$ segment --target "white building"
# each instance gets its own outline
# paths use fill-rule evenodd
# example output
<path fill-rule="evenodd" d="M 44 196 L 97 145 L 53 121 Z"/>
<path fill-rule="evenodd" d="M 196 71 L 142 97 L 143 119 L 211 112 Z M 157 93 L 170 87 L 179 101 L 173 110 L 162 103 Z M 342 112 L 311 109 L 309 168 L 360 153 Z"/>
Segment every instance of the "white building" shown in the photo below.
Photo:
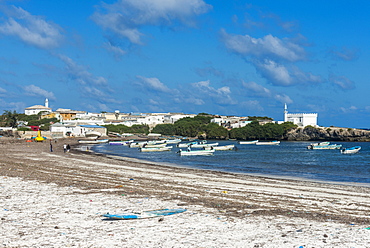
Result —
<path fill-rule="evenodd" d="M 169 113 L 165 115 L 164 116 L 164 122 L 162 123 L 167 124 L 173 124 L 177 121 L 183 118 L 184 118 L 188 117 L 193 118 L 197 115 L 193 114 L 189 114 L 177 113 Z"/>
<path fill-rule="evenodd" d="M 107 135 L 107 130 L 105 127 L 97 125 L 80 125 L 60 123 L 56 123 L 50 126 L 50 131 L 53 138 L 77 137 L 85 137 L 86 132 L 90 132 L 95 131 L 101 133 L 102 137 Z"/>
<path fill-rule="evenodd" d="M 318 114 L 316 113 L 288 113 L 287 106 L 287 104 L 285 104 L 284 111 L 284 122 L 291 122 L 301 127 L 304 127 L 309 125 L 314 127 L 317 126 L 317 120 Z"/>
<path fill-rule="evenodd" d="M 45 105 L 36 105 L 29 107 L 25 108 L 25 115 L 36 115 L 41 112 L 47 112 L 51 113 L 52 111 L 52 110 L 48 105 L 48 99 L 45 100 Z"/>
<path fill-rule="evenodd" d="M 252 122 L 253 121 L 249 121 L 247 117 L 229 116 L 217 116 L 219 117 L 215 117 L 209 122 L 214 123 L 215 123 L 226 128 L 231 129 L 236 128 L 240 128 L 245 126 Z"/>

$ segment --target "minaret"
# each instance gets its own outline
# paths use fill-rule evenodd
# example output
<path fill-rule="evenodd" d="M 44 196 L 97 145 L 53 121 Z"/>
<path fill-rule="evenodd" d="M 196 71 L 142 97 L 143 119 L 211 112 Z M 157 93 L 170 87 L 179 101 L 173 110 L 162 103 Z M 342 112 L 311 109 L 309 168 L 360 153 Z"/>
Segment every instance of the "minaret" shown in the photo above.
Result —
<path fill-rule="evenodd" d="M 48 108 L 49 108 L 49 102 L 47 98 L 45 100 L 45 107 Z"/>
<path fill-rule="evenodd" d="M 287 122 L 287 118 L 288 120 L 287 116 L 288 112 L 287 108 L 287 104 L 285 102 L 284 111 L 284 122 Z"/>

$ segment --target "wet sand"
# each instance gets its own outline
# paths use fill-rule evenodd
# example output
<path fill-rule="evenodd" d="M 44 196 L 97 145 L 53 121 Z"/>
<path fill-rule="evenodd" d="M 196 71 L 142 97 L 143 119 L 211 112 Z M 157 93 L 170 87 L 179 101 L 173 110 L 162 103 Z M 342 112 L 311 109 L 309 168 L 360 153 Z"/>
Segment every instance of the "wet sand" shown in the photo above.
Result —
<path fill-rule="evenodd" d="M 1 139 L 0 144 L 0 170 L 1 234 L 0 240 L 3 247 L 169 247 L 369 247 L 370 241 L 370 206 L 370 188 L 366 187 L 270 178 L 164 166 L 141 161 L 107 156 L 72 150 L 68 153 L 63 152 L 63 140 L 53 143 L 53 153 L 48 142 L 38 143 Z M 111 213 L 136 212 L 162 208 L 187 208 L 186 212 L 161 218 L 118 221 L 105 220 L 100 214 Z M 76 140 L 69 139 L 65 141 L 72 145 L 76 145 Z"/>

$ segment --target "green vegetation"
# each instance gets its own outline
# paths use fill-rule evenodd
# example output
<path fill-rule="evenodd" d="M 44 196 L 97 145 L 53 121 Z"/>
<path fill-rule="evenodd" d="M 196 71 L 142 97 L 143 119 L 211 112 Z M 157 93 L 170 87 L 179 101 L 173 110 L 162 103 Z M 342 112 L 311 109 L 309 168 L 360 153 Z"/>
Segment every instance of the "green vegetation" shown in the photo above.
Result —
<path fill-rule="evenodd" d="M 152 131 L 154 133 L 159 133 L 165 135 L 176 135 L 175 128 L 173 124 L 159 124 L 155 126 Z"/>
<path fill-rule="evenodd" d="M 248 120 L 251 121 L 256 121 L 267 120 L 271 120 L 272 122 L 273 118 L 268 117 L 264 116 L 266 117 L 252 116 L 248 116 Z"/>
<path fill-rule="evenodd" d="M 28 127 L 21 127 L 16 130 L 20 131 L 33 131 Z"/>
<path fill-rule="evenodd" d="M 201 113 L 193 118 L 188 117 L 180 119 L 173 124 L 160 124 L 153 128 L 151 132 L 166 135 L 177 135 L 187 137 L 201 137 L 208 139 L 225 139 L 229 138 L 241 140 L 260 139 L 280 139 L 290 130 L 297 127 L 297 126 L 289 122 L 281 124 L 268 123 L 260 126 L 259 121 L 264 120 L 272 120 L 268 117 L 249 117 L 249 119 L 254 121 L 242 128 L 236 128 L 229 131 L 225 128 L 215 123 L 210 122 L 213 117 L 212 115 L 205 113 Z M 55 118 L 47 119 L 48 118 L 41 119 L 40 115 L 31 115 L 19 114 L 14 111 L 4 111 L 4 115 L 0 115 L 0 126 L 8 126 L 17 127 L 18 120 L 27 122 L 29 126 L 40 126 L 40 130 L 49 130 L 50 124 L 59 121 Z M 134 125 L 130 127 L 122 124 L 118 125 L 105 125 L 108 131 L 122 134 L 125 133 L 148 134 L 150 129 L 148 125 Z M 25 131 L 30 129 L 24 127 L 19 129 Z M 305 127 L 308 128 L 315 128 L 313 127 Z"/>
<path fill-rule="evenodd" d="M 287 122 L 282 124 L 268 123 L 264 125 L 260 125 L 257 120 L 256 120 L 242 128 L 236 128 L 229 131 L 229 137 L 233 139 L 244 140 L 265 139 L 269 140 L 274 139 L 281 139 L 283 136 L 285 134 L 292 129 L 298 127 L 291 122 Z"/>
<path fill-rule="evenodd" d="M 228 136 L 228 130 L 225 128 L 215 123 L 209 123 L 209 124 L 205 126 L 204 130 L 206 134 L 207 139 L 226 139 Z"/>
<path fill-rule="evenodd" d="M 15 111 L 11 112 L 13 111 L 4 110 L 3 116 L 2 114 L 0 117 L 0 126 L 6 127 L 10 127 L 14 128 L 17 127 L 17 119 L 18 115 Z"/>
<path fill-rule="evenodd" d="M 188 137 L 196 137 L 200 135 L 204 132 L 206 125 L 208 125 L 213 117 L 209 115 L 198 115 L 193 118 L 188 117 L 180 119 L 174 123 L 174 127 L 175 135 L 178 135 Z"/>
<path fill-rule="evenodd" d="M 40 118 L 41 114 L 40 112 L 38 115 L 27 115 L 18 113 L 15 111 L 9 111 L 5 110 L 3 114 L 3 115 L 0 116 L 0 126 L 4 126 L 16 128 L 18 125 L 18 121 L 22 121 L 26 122 L 28 126 L 40 126 L 40 129 L 44 131 L 49 129 L 49 128 L 52 123 L 58 122 L 58 118 L 46 118 L 42 119 Z M 26 131 L 30 129 L 25 130 L 23 127 L 22 131 Z"/>
<path fill-rule="evenodd" d="M 180 119 L 173 124 L 160 124 L 153 128 L 152 133 L 159 133 L 165 135 L 177 135 L 187 137 L 195 137 L 202 136 L 208 139 L 226 139 L 228 136 L 228 132 L 226 128 L 220 126 L 215 123 L 210 123 L 210 121 L 213 117 L 211 114 L 201 113 L 193 118 L 188 117 Z"/>

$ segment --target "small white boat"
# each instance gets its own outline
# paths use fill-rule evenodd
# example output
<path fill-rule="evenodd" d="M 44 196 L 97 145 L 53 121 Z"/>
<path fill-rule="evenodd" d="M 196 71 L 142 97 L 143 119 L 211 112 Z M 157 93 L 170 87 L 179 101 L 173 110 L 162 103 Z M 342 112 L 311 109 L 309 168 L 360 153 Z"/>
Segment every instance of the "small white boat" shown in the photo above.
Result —
<path fill-rule="evenodd" d="M 165 142 L 163 143 L 170 144 L 176 144 L 181 142 L 183 140 L 179 139 L 173 139 L 171 140 L 165 140 Z"/>
<path fill-rule="evenodd" d="M 235 145 L 226 145 L 224 146 L 214 146 L 214 147 L 212 146 L 204 147 L 204 150 L 213 150 L 211 149 L 218 150 L 223 150 L 221 151 L 229 150 L 233 150 L 235 147 Z"/>
<path fill-rule="evenodd" d="M 80 140 L 77 142 L 84 144 L 93 144 L 106 143 L 110 140 L 108 139 L 104 139 L 100 140 Z"/>
<path fill-rule="evenodd" d="M 131 141 L 109 141 L 109 145 L 128 145 L 133 142 L 133 140 Z"/>
<path fill-rule="evenodd" d="M 186 150 L 182 151 L 181 149 L 177 152 L 181 155 L 179 156 L 189 156 L 202 155 L 204 156 L 213 155 L 213 154 L 215 150 Z"/>
<path fill-rule="evenodd" d="M 139 148 L 144 146 L 145 145 L 153 145 L 157 143 L 153 141 L 142 141 L 140 142 L 133 142 L 129 144 L 130 148 Z"/>
<path fill-rule="evenodd" d="M 323 146 L 328 145 L 331 143 L 329 142 L 321 142 L 317 143 L 312 143 L 309 145 L 314 146 Z"/>
<path fill-rule="evenodd" d="M 102 136 L 103 135 L 99 132 L 95 131 L 89 131 L 85 133 L 85 137 L 91 139 L 96 139 Z"/>
<path fill-rule="evenodd" d="M 260 141 L 258 140 L 254 140 L 252 141 L 239 141 L 239 144 L 255 144 Z"/>
<path fill-rule="evenodd" d="M 193 148 L 200 148 L 209 147 L 214 146 L 212 147 L 218 146 L 219 143 L 207 143 L 207 142 L 205 139 L 204 141 L 196 143 L 197 144 L 191 144 L 190 147 Z"/>
<path fill-rule="evenodd" d="M 164 147 L 168 144 L 165 143 L 161 144 L 153 144 L 147 143 L 149 144 L 145 144 L 141 147 L 146 148 L 155 148 Z"/>
<path fill-rule="evenodd" d="M 332 144 L 329 143 L 331 142 L 322 142 L 318 143 L 314 143 L 308 146 L 307 149 L 322 150 L 326 150 L 339 149 L 343 146 L 342 145 Z"/>
<path fill-rule="evenodd" d="M 356 147 L 346 148 L 340 150 L 341 154 L 353 154 L 357 153 L 361 150 L 361 146 L 354 146 Z"/>
<path fill-rule="evenodd" d="M 140 151 L 143 152 L 156 152 L 169 151 L 174 147 L 170 146 L 166 146 L 164 147 L 144 147 L 140 148 Z"/>
<path fill-rule="evenodd" d="M 280 143 L 280 141 L 271 141 L 259 142 L 259 141 L 254 144 L 259 145 L 279 145 Z"/>
<path fill-rule="evenodd" d="M 193 144 L 197 144 L 197 142 L 188 142 L 190 143 L 185 143 L 177 144 L 177 147 L 187 147 Z"/>

